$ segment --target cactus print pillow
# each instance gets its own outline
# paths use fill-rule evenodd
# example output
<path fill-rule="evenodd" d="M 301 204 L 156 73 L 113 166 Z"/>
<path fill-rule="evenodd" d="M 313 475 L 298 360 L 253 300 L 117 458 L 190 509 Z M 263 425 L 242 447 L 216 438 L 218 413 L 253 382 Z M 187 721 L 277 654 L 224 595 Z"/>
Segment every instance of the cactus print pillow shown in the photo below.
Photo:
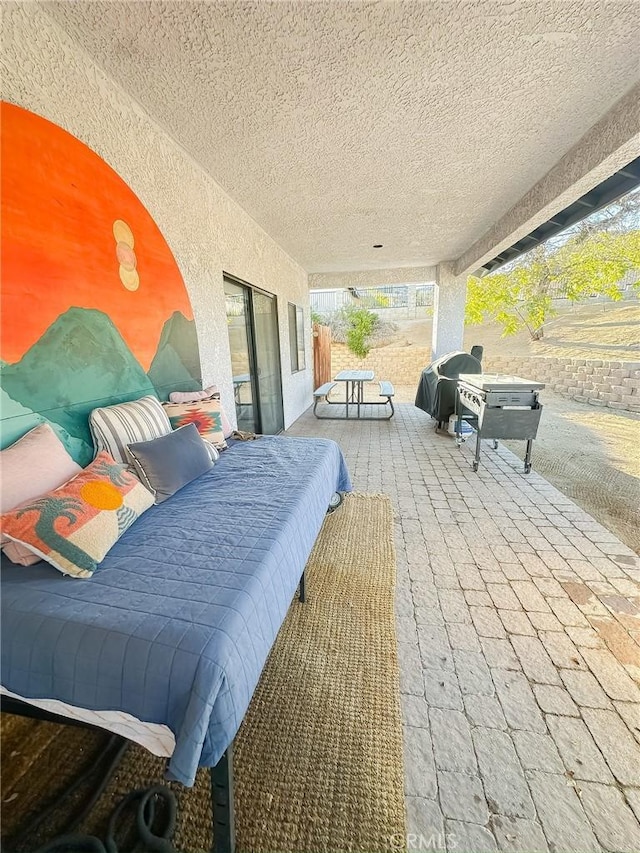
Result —
<path fill-rule="evenodd" d="M 60 487 L 24 503 L 2 515 L 3 535 L 26 546 L 64 574 L 83 578 L 90 577 L 110 549 L 130 525 L 154 503 L 154 497 L 124 465 L 117 462 L 103 450 L 86 469 Z"/>

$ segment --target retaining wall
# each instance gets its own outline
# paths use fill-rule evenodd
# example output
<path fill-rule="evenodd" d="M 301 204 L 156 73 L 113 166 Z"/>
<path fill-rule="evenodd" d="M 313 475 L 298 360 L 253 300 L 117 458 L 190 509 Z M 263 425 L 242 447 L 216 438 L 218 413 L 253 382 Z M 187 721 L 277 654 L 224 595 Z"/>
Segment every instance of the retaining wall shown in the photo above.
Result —
<path fill-rule="evenodd" d="M 487 357 L 483 363 L 485 371 L 518 375 L 544 382 L 549 389 L 580 402 L 621 410 L 640 412 L 640 361 L 611 361 L 594 359 L 539 357 L 507 357 Z"/>
<path fill-rule="evenodd" d="M 640 412 L 640 361 L 613 361 L 593 359 L 543 357 L 501 356 L 495 357 L 485 356 L 483 366 L 486 372 L 518 375 L 543 382 L 551 390 L 581 402 L 613 409 Z M 421 371 L 431 362 L 431 351 L 429 347 L 397 347 L 389 346 L 372 349 L 365 359 L 359 359 L 352 354 L 345 345 L 333 343 L 332 348 L 332 375 L 344 369 L 370 369 L 374 371 L 376 378 L 389 380 L 398 386 L 417 387 Z"/>
<path fill-rule="evenodd" d="M 431 361 L 431 347 L 417 347 L 413 346 L 401 347 L 388 346 L 372 349 L 365 359 L 359 359 L 343 344 L 332 343 L 331 352 L 331 370 L 333 375 L 344 369 L 373 369 L 377 380 L 388 380 L 398 386 L 412 386 L 417 387 L 421 372 Z"/>

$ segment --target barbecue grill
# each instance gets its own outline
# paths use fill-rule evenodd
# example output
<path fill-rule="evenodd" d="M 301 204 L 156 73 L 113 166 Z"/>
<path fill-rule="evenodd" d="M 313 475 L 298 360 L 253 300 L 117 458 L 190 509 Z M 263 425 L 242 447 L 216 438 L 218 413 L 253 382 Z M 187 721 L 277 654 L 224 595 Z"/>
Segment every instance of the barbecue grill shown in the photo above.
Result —
<path fill-rule="evenodd" d="M 456 418 L 456 440 L 459 447 L 463 442 L 462 421 L 468 422 L 477 432 L 473 470 L 478 471 L 482 439 L 492 439 L 494 449 L 498 447 L 497 439 L 527 440 L 524 464 L 524 473 L 531 472 L 531 455 L 532 443 L 536 436 L 543 406 L 538 401 L 538 392 L 545 387 L 543 383 L 532 381 L 515 376 L 486 374 L 460 374 L 457 388 L 455 412 Z"/>
<path fill-rule="evenodd" d="M 480 360 L 466 352 L 452 352 L 438 358 L 422 371 L 415 400 L 415 405 L 426 412 L 437 421 L 436 428 L 446 428 L 450 417 L 455 411 L 456 385 L 460 374 L 482 373 L 482 368 Z M 482 348 L 476 347 L 476 351 Z"/>

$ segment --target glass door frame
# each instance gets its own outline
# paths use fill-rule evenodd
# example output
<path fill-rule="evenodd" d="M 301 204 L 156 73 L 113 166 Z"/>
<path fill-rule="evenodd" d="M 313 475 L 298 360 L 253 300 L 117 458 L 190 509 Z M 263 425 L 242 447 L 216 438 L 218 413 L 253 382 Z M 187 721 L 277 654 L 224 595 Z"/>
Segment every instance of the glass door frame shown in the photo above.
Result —
<path fill-rule="evenodd" d="M 242 287 L 245 291 L 247 296 L 248 315 L 249 321 L 247 328 L 247 339 L 250 370 L 250 378 L 256 425 L 256 432 L 260 434 L 262 430 L 262 406 L 260 398 L 260 384 L 258 370 L 258 358 L 255 337 L 255 329 L 256 323 L 255 318 L 253 293 L 257 292 L 273 300 L 275 319 L 276 342 L 279 359 L 278 384 L 278 391 L 283 425 L 276 435 L 284 431 L 284 410 L 282 364 L 282 357 L 279 320 L 278 299 L 277 295 L 262 288 L 257 287 L 238 277 L 223 271 L 223 284 L 226 280 L 231 284 Z"/>

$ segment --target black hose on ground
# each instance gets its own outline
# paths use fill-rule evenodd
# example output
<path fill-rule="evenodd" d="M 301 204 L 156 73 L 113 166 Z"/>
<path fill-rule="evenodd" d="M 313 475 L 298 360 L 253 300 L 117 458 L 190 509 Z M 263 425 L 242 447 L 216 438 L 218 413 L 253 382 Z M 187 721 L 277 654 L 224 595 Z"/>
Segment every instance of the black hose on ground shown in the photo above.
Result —
<path fill-rule="evenodd" d="M 174 793 L 162 784 L 131 792 L 116 805 L 109 818 L 105 842 L 95 836 L 75 834 L 74 830 L 85 820 L 106 788 L 130 743 L 117 735 L 112 735 L 86 769 L 75 779 L 38 815 L 29 819 L 28 824 L 12 838 L 10 848 L 5 845 L 5 853 L 20 848 L 55 811 L 102 767 L 107 765 L 98 785 L 82 808 L 71 817 L 64 826 L 61 834 L 37 849 L 36 853 L 119 853 L 116 831 L 121 817 L 128 808 L 135 807 L 135 846 L 141 841 L 143 851 L 150 853 L 178 853 L 171 842 L 176 826 L 177 802 Z M 152 831 L 158 814 L 164 825 L 161 831 Z M 132 853 L 133 848 L 128 847 L 123 853 Z"/>
<path fill-rule="evenodd" d="M 114 759 L 110 761 L 107 771 L 98 787 L 98 797 L 102 793 L 127 749 L 129 742 L 114 734 L 109 737 L 107 742 L 91 760 L 84 771 L 74 779 L 35 817 L 30 816 L 26 825 L 11 838 L 10 849 L 18 848 L 24 844 L 24 840 L 36 833 L 39 827 L 49 819 L 63 803 L 88 781 L 111 755 L 115 754 Z M 70 834 L 83 818 L 85 810 L 83 809 L 79 820 L 72 819 L 63 830 L 64 835 Z M 91 797 L 92 803 L 98 798 Z"/>
<path fill-rule="evenodd" d="M 142 845 L 140 849 L 148 853 L 179 853 L 173 845 L 171 840 L 176 828 L 177 803 L 174 794 L 168 787 L 157 785 L 146 789 L 137 790 L 129 793 L 119 802 L 111 814 L 104 842 L 94 836 L 69 834 L 58 837 L 38 848 L 37 853 L 119 853 L 118 841 L 116 837 L 116 832 L 120 819 L 125 811 L 131 806 L 135 806 L 135 847 L 127 846 L 123 853 L 132 853 L 140 841 Z M 153 831 L 156 818 L 157 806 L 161 801 L 164 806 L 164 828 Z"/>

